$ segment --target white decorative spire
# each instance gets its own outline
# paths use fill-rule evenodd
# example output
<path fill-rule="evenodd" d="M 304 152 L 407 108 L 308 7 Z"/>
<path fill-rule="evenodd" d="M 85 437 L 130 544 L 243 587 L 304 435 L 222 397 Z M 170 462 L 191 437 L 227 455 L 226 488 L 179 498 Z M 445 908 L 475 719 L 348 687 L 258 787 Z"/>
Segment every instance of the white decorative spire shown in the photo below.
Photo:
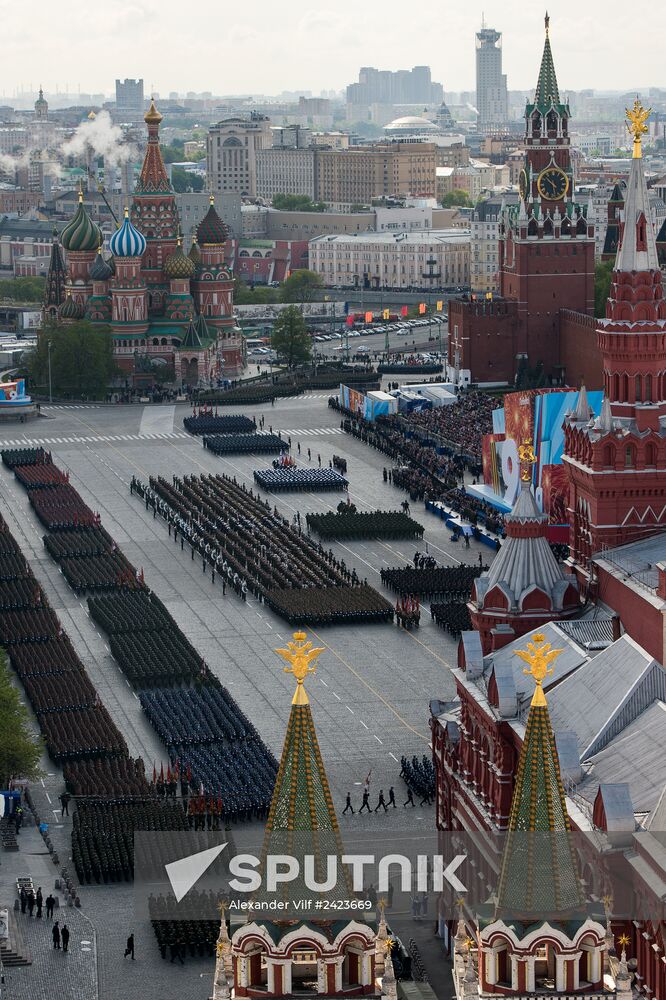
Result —
<path fill-rule="evenodd" d="M 212 1000 L 229 1000 L 230 996 L 228 977 L 233 975 L 232 944 L 228 932 L 226 922 L 226 903 L 222 902 L 219 907 L 221 916 L 220 927 L 216 949 L 216 964 Z"/>
<path fill-rule="evenodd" d="M 642 157 L 638 156 L 632 159 L 629 177 L 627 181 L 623 216 L 624 224 L 622 228 L 615 266 L 616 270 L 625 272 L 658 270 L 659 266 L 656 243 L 656 239 Z"/>
<path fill-rule="evenodd" d="M 384 955 L 384 969 L 382 979 L 382 995 L 389 1000 L 397 1000 L 397 986 L 391 954 L 391 943 L 387 942 Z"/>
<path fill-rule="evenodd" d="M 587 422 L 590 417 L 590 409 L 586 389 L 583 382 L 580 389 L 576 406 L 573 417 L 575 421 Z"/>
<path fill-rule="evenodd" d="M 612 432 L 613 426 L 613 420 L 610 402 L 607 396 L 604 396 L 601 409 L 600 416 L 597 418 L 596 425 L 597 430 L 604 434 Z"/>
<path fill-rule="evenodd" d="M 375 962 L 377 971 L 380 976 L 384 966 L 385 958 L 387 954 L 387 946 L 388 934 L 385 913 L 385 901 L 381 898 L 378 902 L 378 906 L 380 913 L 380 917 L 378 925 L 377 933 L 375 937 Z"/>

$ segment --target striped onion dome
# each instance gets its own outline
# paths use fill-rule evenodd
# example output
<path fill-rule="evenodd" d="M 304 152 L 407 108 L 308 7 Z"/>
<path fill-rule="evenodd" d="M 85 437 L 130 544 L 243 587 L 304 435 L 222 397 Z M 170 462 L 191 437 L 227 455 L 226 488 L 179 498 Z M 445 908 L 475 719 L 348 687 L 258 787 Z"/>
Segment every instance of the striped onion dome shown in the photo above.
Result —
<path fill-rule="evenodd" d="M 188 256 L 195 266 L 196 267 L 201 264 L 201 256 L 195 233 L 192 243 Z"/>
<path fill-rule="evenodd" d="M 199 224 L 196 231 L 197 241 L 200 246 L 222 246 L 229 238 L 229 230 L 216 211 L 214 201 L 214 196 L 210 195 L 210 206 L 206 215 Z"/>
<path fill-rule="evenodd" d="M 100 245 L 102 237 L 101 230 L 91 219 L 83 204 L 83 193 L 80 191 L 77 211 L 72 219 L 62 231 L 60 238 L 61 244 L 67 251 L 80 252 L 87 252 L 96 250 Z"/>
<path fill-rule="evenodd" d="M 195 272 L 195 265 L 193 261 L 184 254 L 181 244 L 179 239 L 176 250 L 170 255 L 166 259 L 163 270 L 165 275 L 170 279 L 183 279 L 193 277 Z"/>
<path fill-rule="evenodd" d="M 127 209 L 125 209 L 125 217 L 122 226 L 115 232 L 111 238 L 109 246 L 114 257 L 126 258 L 133 257 L 141 257 L 146 249 L 146 238 L 132 224 L 129 219 L 129 214 Z"/>
<path fill-rule="evenodd" d="M 71 296 L 72 295 L 68 293 L 66 300 L 61 309 L 60 316 L 64 319 L 79 319 L 83 317 L 84 311 L 80 304 L 75 301 Z"/>

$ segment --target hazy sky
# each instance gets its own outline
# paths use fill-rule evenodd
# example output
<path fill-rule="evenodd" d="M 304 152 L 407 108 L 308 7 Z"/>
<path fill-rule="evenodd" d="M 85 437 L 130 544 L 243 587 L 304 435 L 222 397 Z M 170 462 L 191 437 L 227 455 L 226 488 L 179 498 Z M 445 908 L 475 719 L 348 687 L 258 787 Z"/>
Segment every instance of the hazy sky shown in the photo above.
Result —
<path fill-rule="evenodd" d="M 543 9 L 527 0 L 474 0 L 454 3 L 437 0 L 342 0 L 317 2 L 261 0 L 109 0 L 83 4 L 78 0 L 0 0 L 0 93 L 11 98 L 17 87 L 42 84 L 50 91 L 68 84 L 70 91 L 111 92 L 116 76 L 142 77 L 160 93 L 209 90 L 216 94 L 278 92 L 284 89 L 339 89 L 356 79 L 361 64 L 394 69 L 430 64 L 434 78 L 449 90 L 474 89 L 474 33 L 485 10 L 486 22 L 504 33 L 504 67 L 510 89 L 531 88 L 535 84 L 543 41 Z M 551 5 L 551 37 L 560 86 L 564 89 L 626 89 L 639 86 L 666 86 L 663 54 L 666 31 L 666 3 L 656 0 L 559 0 Z"/>

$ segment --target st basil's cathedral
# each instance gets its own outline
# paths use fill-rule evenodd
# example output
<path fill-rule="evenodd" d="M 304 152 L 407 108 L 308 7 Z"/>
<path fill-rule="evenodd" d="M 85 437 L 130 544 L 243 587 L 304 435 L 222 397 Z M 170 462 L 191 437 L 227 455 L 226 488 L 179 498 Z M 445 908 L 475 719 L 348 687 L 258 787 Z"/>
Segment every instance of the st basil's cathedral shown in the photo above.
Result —
<path fill-rule="evenodd" d="M 209 210 L 198 226 L 189 255 L 182 250 L 177 205 L 160 150 L 159 129 L 162 118 L 153 101 L 145 117 L 148 133 L 147 151 L 129 210 L 109 243 L 111 258 L 102 256 L 102 232 L 86 211 L 81 193 L 77 212 L 54 242 L 44 304 L 45 319 L 66 324 L 79 319 L 111 326 L 116 362 L 124 376 L 136 378 L 154 361 L 175 367 L 176 380 L 192 386 L 239 372 L 244 365 L 243 339 L 233 315 L 233 279 L 225 263 L 225 246 L 230 233 L 217 212 L 211 195 Z M 67 268 L 63 263 L 62 249 L 66 252 Z"/>

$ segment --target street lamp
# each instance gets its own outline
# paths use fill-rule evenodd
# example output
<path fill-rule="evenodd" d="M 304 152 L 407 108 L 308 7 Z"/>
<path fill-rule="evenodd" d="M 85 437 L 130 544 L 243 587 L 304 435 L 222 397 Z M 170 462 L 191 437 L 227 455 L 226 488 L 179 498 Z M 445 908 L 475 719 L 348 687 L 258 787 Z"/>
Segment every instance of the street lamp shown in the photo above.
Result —
<path fill-rule="evenodd" d="M 429 342 L 431 338 L 432 326 L 432 300 L 433 282 L 437 279 L 441 279 L 441 271 L 435 273 L 435 268 L 437 265 L 437 259 L 432 256 L 425 262 L 429 272 L 422 273 L 422 277 L 429 281 Z M 440 328 L 440 354 L 441 352 L 441 326 Z"/>
<path fill-rule="evenodd" d="M 51 360 L 51 349 L 52 345 L 50 337 L 47 342 L 48 358 L 48 371 L 49 393 L 49 402 L 52 403 L 52 383 Z"/>

